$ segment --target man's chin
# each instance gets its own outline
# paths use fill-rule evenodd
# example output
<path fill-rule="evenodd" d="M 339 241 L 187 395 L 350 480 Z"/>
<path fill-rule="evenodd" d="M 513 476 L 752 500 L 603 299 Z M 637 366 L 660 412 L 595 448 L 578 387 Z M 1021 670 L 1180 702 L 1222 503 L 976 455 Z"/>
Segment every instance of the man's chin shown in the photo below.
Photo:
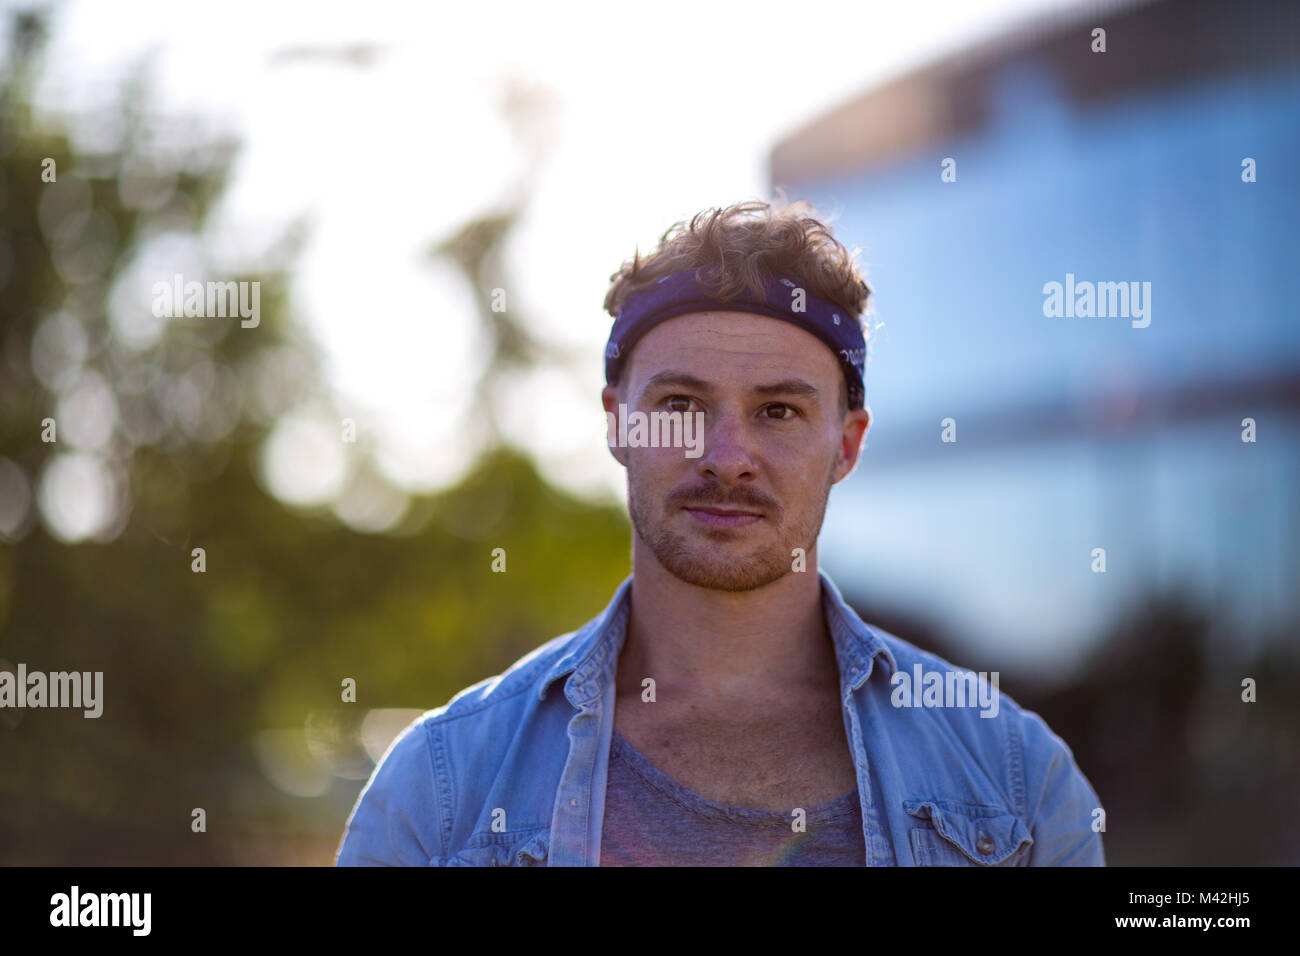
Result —
<path fill-rule="evenodd" d="M 708 527 L 679 510 L 677 521 L 667 519 L 657 524 L 642 520 L 635 508 L 630 508 L 636 535 L 662 568 L 674 577 L 693 586 L 718 591 L 741 592 L 762 588 L 793 572 L 789 559 L 790 548 L 779 545 L 780 536 L 767 518 L 743 527 L 718 531 Z"/>
<path fill-rule="evenodd" d="M 707 557 L 681 553 L 671 549 L 666 553 L 656 555 L 661 565 L 671 574 L 684 582 L 700 588 L 733 592 L 754 590 L 769 585 L 792 571 L 786 563 L 769 564 L 747 554 L 729 558 L 713 555 Z"/>

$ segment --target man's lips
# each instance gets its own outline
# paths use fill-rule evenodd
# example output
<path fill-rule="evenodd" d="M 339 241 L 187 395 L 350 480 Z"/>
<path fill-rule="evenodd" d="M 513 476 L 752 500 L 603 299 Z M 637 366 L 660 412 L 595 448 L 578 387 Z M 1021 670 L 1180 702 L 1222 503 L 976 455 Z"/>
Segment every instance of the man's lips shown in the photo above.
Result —
<path fill-rule="evenodd" d="M 734 528 L 748 525 L 763 519 L 762 515 L 756 512 L 707 506 L 698 506 L 684 508 L 695 520 L 709 527 L 718 528 Z"/>

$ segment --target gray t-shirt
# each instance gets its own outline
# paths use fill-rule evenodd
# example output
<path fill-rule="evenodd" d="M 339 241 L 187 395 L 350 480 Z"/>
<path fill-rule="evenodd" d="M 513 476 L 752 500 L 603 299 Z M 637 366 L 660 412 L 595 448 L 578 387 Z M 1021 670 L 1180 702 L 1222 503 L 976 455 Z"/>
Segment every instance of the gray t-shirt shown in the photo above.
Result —
<path fill-rule="evenodd" d="M 856 788 L 833 801 L 806 809 L 806 832 L 792 831 L 793 815 L 774 811 L 730 807 L 705 799 L 667 777 L 615 730 L 612 737 L 600 855 L 601 866 L 864 866 L 865 848 L 860 802 Z"/>

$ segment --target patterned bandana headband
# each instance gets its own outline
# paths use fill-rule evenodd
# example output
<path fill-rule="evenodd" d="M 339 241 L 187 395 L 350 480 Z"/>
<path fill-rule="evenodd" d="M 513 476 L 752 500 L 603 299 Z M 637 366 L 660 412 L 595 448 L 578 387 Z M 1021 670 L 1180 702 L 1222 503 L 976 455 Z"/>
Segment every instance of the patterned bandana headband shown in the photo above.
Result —
<path fill-rule="evenodd" d="M 866 343 L 859 322 L 845 309 L 802 290 L 794 280 L 778 276 L 766 278 L 764 296 L 758 297 L 745 288 L 739 298 L 721 302 L 707 295 L 701 288 L 699 276 L 704 270 L 692 269 L 665 276 L 655 284 L 629 296 L 614 322 L 606 349 L 605 370 L 607 384 L 616 384 L 635 343 L 650 329 L 669 318 L 692 312 L 723 311 L 758 313 L 795 324 L 823 341 L 837 357 L 848 383 L 849 409 L 862 409 L 865 402 Z"/>

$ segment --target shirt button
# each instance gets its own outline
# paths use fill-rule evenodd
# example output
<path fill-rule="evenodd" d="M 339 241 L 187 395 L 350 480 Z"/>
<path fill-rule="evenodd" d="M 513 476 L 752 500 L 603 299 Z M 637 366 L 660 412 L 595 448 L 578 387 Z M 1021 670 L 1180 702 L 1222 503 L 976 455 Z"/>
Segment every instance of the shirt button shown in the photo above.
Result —
<path fill-rule="evenodd" d="M 991 838 L 986 834 L 982 834 L 977 843 L 976 847 L 979 852 L 984 855 L 989 855 L 994 852 L 995 846 Z"/>
<path fill-rule="evenodd" d="M 576 806 L 577 802 L 576 798 L 571 798 L 570 803 L 571 806 Z"/>

